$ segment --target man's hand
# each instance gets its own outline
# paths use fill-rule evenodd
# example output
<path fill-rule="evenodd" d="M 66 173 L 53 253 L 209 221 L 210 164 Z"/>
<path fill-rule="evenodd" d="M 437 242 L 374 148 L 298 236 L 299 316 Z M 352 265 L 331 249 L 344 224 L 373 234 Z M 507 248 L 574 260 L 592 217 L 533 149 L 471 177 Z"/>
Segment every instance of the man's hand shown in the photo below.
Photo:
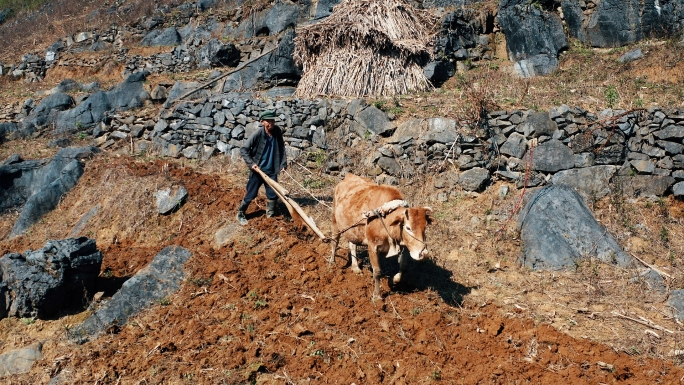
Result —
<path fill-rule="evenodd" d="M 251 168 L 251 169 L 255 171 L 259 170 L 259 168 L 257 164 L 253 164 Z"/>

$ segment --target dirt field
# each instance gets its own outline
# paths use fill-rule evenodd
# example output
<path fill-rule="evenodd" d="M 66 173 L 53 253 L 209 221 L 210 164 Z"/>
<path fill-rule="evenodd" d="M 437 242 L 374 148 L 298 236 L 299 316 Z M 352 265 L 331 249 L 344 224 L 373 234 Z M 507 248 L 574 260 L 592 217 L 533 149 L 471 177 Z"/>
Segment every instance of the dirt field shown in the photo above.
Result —
<path fill-rule="evenodd" d="M 684 378 L 684 371 L 676 361 L 657 359 L 678 346 L 681 328 L 669 317 L 652 318 L 661 310 L 662 300 L 637 285 L 617 286 L 613 294 L 602 281 L 624 279 L 624 285 L 635 274 L 603 265 L 595 269 L 590 261 L 576 272 L 532 273 L 516 265 L 518 246 L 513 224 L 498 241 L 495 234 L 505 220 L 489 222 L 483 212 L 509 211 L 519 198 L 515 194 L 503 200 L 496 200 L 497 185 L 479 196 L 465 196 L 454 203 L 435 205 L 438 221 L 429 233 L 433 258 L 423 263 L 412 263 L 404 284 L 390 288 L 383 279 L 383 300 L 370 301 L 373 285 L 366 259 L 361 277 L 346 267 L 346 248 L 338 251 L 334 267 L 327 264 L 330 248 L 309 232 L 297 229 L 281 217 L 265 219 L 263 195 L 248 210 L 249 227 L 236 226 L 233 214 L 244 192 L 245 172 L 221 159 L 202 166 L 105 154 L 87 163 L 85 176 L 59 206 L 25 236 L 10 241 L 6 239 L 16 215 L 0 216 L 0 253 L 40 248 L 47 239 L 66 238 L 82 215 L 99 203 L 102 207 L 79 235 L 94 237 L 104 255 L 100 285 L 106 297 L 168 245 L 182 245 L 194 254 L 186 266 L 189 276 L 179 292 L 136 317 L 126 326 L 80 347 L 66 340 L 71 327 L 87 317 L 89 312 L 67 315 L 52 321 L 7 319 L 0 321 L 0 349 L 3 353 L 42 340 L 44 357 L 26 374 L 0 380 L 5 384 L 44 384 L 57 375 L 67 384 L 237 384 L 248 383 L 299 384 L 310 383 L 371 384 L 380 383 L 527 384 L 571 383 L 675 384 Z M 156 189 L 181 184 L 190 192 L 188 202 L 177 212 L 165 217 L 156 215 L 153 195 Z M 646 315 L 675 332 L 674 336 L 649 337 L 642 326 L 610 317 L 610 310 L 626 310 Z M 308 206 L 302 201 L 325 233 L 330 229 L 323 204 Z M 413 186 L 405 186 L 415 204 L 430 203 L 430 195 Z M 383 272 L 390 276 L 397 268 L 396 258 L 383 263 Z M 325 204 L 332 187 L 327 185 L 316 194 Z M 666 202 L 671 211 L 681 210 L 680 202 Z M 484 223 L 477 224 L 471 215 L 479 213 Z M 221 230 L 223 246 L 218 244 L 216 234 Z M 591 281 L 594 268 L 602 278 Z"/>

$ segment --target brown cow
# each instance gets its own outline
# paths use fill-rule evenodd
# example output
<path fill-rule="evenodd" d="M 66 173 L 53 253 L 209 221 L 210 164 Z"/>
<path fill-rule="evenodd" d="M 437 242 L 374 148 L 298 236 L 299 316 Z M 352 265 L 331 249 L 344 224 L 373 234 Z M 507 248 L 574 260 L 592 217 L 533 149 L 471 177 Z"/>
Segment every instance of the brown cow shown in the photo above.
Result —
<path fill-rule="evenodd" d="M 416 208 L 407 208 L 398 189 L 387 185 L 379 185 L 368 179 L 348 173 L 343 181 L 335 187 L 333 205 L 332 225 L 333 229 L 332 262 L 340 239 L 342 235 L 349 241 L 352 271 L 360 273 L 356 252 L 356 245 L 366 244 L 375 282 L 373 297 L 374 300 L 380 297 L 380 276 L 379 255 L 389 257 L 399 255 L 400 272 L 393 277 L 393 283 L 399 283 L 408 261 L 400 254 L 400 246 L 406 246 L 413 260 L 421 260 L 427 256 L 428 252 L 425 235 L 425 229 L 432 220 L 432 209 L 428 207 Z M 383 217 L 371 216 L 366 220 L 362 218 L 364 214 L 389 203 L 395 207 Z"/>

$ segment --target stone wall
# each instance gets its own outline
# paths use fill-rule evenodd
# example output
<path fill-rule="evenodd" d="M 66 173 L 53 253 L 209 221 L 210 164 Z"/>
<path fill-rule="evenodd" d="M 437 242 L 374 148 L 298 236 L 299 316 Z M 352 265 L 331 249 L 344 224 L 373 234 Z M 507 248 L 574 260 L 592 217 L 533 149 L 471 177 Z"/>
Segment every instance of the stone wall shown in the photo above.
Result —
<path fill-rule="evenodd" d="M 259 113 L 266 109 L 276 109 L 277 123 L 284 131 L 288 155 L 294 157 L 308 151 L 324 151 L 328 154 L 327 172 L 364 172 L 384 183 L 395 183 L 418 172 L 435 173 L 437 188 L 459 187 L 473 191 L 483 190 L 493 178 L 511 181 L 521 188 L 526 181 L 528 187 L 554 182 L 566 183 L 593 197 L 601 197 L 617 188 L 629 195 L 684 195 L 684 111 L 666 111 L 656 108 L 634 111 L 605 110 L 598 115 L 580 108 L 562 105 L 547 112 L 525 111 L 493 111 L 477 125 L 462 124 L 450 118 L 409 119 L 398 125 L 389 119 L 394 117 L 359 99 L 350 101 L 321 99 L 311 101 L 293 98 L 254 98 L 253 94 L 231 93 L 208 98 L 196 103 L 184 102 L 163 111 L 156 120 L 114 119 L 102 123 L 93 130 L 96 145 L 107 148 L 122 140 L 125 147 L 134 137 L 136 152 L 157 149 L 163 156 L 205 159 L 217 154 L 229 155 L 239 161 L 239 146 L 257 127 Z M 361 162 L 352 164 L 343 160 L 349 149 L 363 150 L 365 158 Z M 605 188 L 610 181 L 614 187 Z"/>

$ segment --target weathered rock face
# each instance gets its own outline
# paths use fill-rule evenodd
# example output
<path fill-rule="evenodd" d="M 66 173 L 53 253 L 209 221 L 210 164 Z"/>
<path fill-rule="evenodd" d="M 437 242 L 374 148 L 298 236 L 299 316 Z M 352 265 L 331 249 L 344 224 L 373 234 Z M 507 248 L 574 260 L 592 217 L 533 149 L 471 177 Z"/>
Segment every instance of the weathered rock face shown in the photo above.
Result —
<path fill-rule="evenodd" d="M 519 74 L 526 77 L 549 74 L 558 66 L 558 54 L 567 47 L 568 42 L 563 29 L 563 24 L 558 16 L 550 12 L 540 9 L 521 0 L 505 0 L 500 3 L 498 19 L 505 36 L 510 59 L 516 62 L 524 62 L 518 66 L 520 69 Z M 533 73 L 526 73 L 533 69 Z"/>
<path fill-rule="evenodd" d="M 158 30 L 151 31 L 150 33 L 145 36 L 140 44 L 144 46 L 172 46 L 177 45 L 181 43 L 181 37 L 176 28 L 174 27 L 170 27 L 162 31 Z"/>
<path fill-rule="evenodd" d="M 534 270 L 566 268 L 574 266 L 575 262 L 583 258 L 595 257 L 604 262 L 626 266 L 631 262 L 631 258 L 621 250 L 618 244 L 606 230 L 598 224 L 579 194 L 570 187 L 562 185 L 554 185 L 537 190 L 529 199 L 525 207 L 519 215 L 518 226 L 523 244 L 523 263 Z"/>
<path fill-rule="evenodd" d="M 79 131 L 83 129 L 94 125 L 100 122 L 104 119 L 107 112 L 115 110 L 125 110 L 137 107 L 142 107 L 144 101 L 150 99 L 149 93 L 144 89 L 143 84 L 145 79 L 149 74 L 148 70 L 141 72 L 129 75 L 125 81 L 107 92 L 100 91 L 93 94 L 75 108 L 65 111 L 59 113 L 56 118 L 56 126 L 58 131 Z"/>
<path fill-rule="evenodd" d="M 583 43 L 597 47 L 619 47 L 649 37 L 660 37 L 683 31 L 684 26 L 684 4 L 676 0 L 655 1 L 651 0 L 642 2 L 635 0 L 611 0 L 595 1 L 563 0 L 561 4 L 568 28 L 568 32 L 571 37 L 579 38 Z"/>
<path fill-rule="evenodd" d="M 293 85 L 301 78 L 301 69 L 297 67 L 293 59 L 294 45 L 294 38 L 295 34 L 294 30 L 290 30 L 282 37 L 281 41 L 276 49 L 270 53 L 251 63 L 241 70 L 227 77 L 223 88 L 223 92 L 232 92 L 244 89 L 249 89 L 265 83 L 271 85 L 276 81 L 280 84 L 285 84 L 285 81 L 290 80 Z"/>
<path fill-rule="evenodd" d="M 198 64 L 200 68 L 218 67 L 227 66 L 234 67 L 240 62 L 240 53 L 233 43 L 225 44 L 216 39 L 212 39 L 201 47 L 198 53 Z"/>
<path fill-rule="evenodd" d="M 252 38 L 258 36 L 269 36 L 277 35 L 289 28 L 295 28 L 300 14 L 300 9 L 299 5 L 288 1 L 279 1 L 272 7 L 247 18 L 235 29 L 226 29 L 225 35 L 235 38 Z"/>
<path fill-rule="evenodd" d="M 159 214 L 166 215 L 180 208 L 187 198 L 188 193 L 184 186 L 176 187 L 171 195 L 172 190 L 171 188 L 165 189 L 160 190 L 155 193 L 156 203 L 157 209 Z"/>
<path fill-rule="evenodd" d="M 79 160 L 93 155 L 98 149 L 91 147 L 60 149 L 52 160 L 41 160 L 23 161 L 17 156 L 11 158 L 0 167 L 0 212 L 10 209 L 22 209 L 19 217 L 12 230 L 10 237 L 21 235 L 44 215 L 56 207 L 62 195 L 71 190 L 76 184 L 83 172 L 83 165 Z"/>
<path fill-rule="evenodd" d="M 126 324 L 129 318 L 142 310 L 167 297 L 176 292 L 187 276 L 187 272 L 183 270 L 183 265 L 192 256 L 189 251 L 181 247 L 169 246 L 160 251 L 148 266 L 142 269 L 133 277 L 125 282 L 119 291 L 92 315 L 81 324 L 72 329 L 68 335 L 71 340 L 78 343 L 83 343 L 101 334 L 110 326 L 121 327 Z"/>
<path fill-rule="evenodd" d="M 88 300 L 94 295 L 96 280 L 99 273 L 103 255 L 96 249 L 95 240 L 83 238 L 48 241 L 44 247 L 35 251 L 28 251 L 23 254 L 13 253 L 7 254 L 0 258 L 0 271 L 2 275 L 2 282 L 6 286 L 5 307 L 0 308 L 0 316 L 49 318 L 57 315 L 60 311 L 84 308 Z"/>

